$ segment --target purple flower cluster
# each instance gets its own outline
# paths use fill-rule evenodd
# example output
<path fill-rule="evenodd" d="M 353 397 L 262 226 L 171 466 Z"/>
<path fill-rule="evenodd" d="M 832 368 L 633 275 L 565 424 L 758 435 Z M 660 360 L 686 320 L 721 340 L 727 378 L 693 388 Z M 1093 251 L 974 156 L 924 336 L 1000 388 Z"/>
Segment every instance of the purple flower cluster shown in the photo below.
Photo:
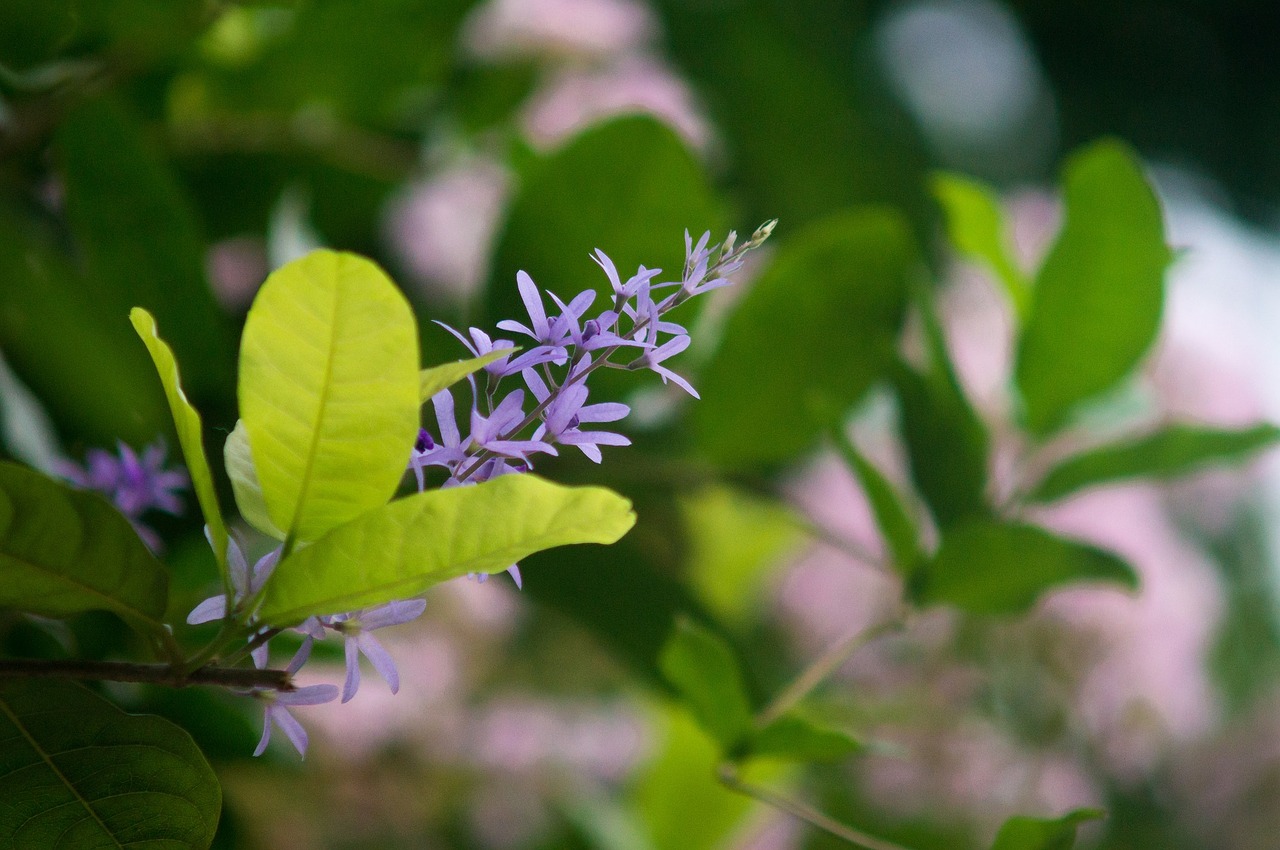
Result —
<path fill-rule="evenodd" d="M 549 315 L 541 293 L 528 273 L 518 272 L 517 284 L 529 321 L 503 320 L 498 329 L 529 338 L 533 345 L 517 354 L 514 339 L 496 339 L 478 328 L 468 328 L 468 335 L 442 324 L 474 357 L 509 349 L 513 352 L 485 366 L 482 387 L 475 376 L 470 377 L 469 433 L 464 437 L 459 429 L 453 389 L 445 389 L 432 398 L 439 438 L 424 429 L 409 463 L 421 490 L 426 486 L 424 469 L 437 466 L 447 473 L 442 487 L 476 483 L 505 474 L 529 471 L 535 454 L 558 455 L 557 445 L 574 446 L 595 463 L 602 462 L 601 446 L 626 446 L 631 440 L 619 433 L 587 427 L 621 421 L 631 410 L 622 403 L 588 404 L 587 380 L 598 368 L 648 369 L 697 398 L 697 393 L 687 380 L 662 364 L 690 346 L 687 329 L 664 316 L 687 299 L 732 283 L 725 275 L 740 268 L 745 254 L 762 243 L 772 230 L 772 221 L 761 227 L 748 242 L 735 248 L 734 233 L 721 246 L 709 247 L 710 233 L 705 233 L 696 243 L 685 233 L 686 260 L 680 280 L 656 282 L 662 270 L 642 267 L 624 282 L 612 260 L 598 248 L 592 257 L 607 277 L 611 290 L 601 311 L 588 316 L 599 294 L 588 289 L 566 302 L 551 291 L 545 293 L 559 312 Z M 509 388 L 503 382 L 517 375 L 523 387 Z"/>
<path fill-rule="evenodd" d="M 460 427 L 454 393 L 448 388 L 431 398 L 438 430 L 421 429 L 409 463 L 420 491 L 427 487 L 425 469 L 436 467 L 446 472 L 442 487 L 473 485 L 501 475 L 530 471 L 536 454 L 557 455 L 557 446 L 574 446 L 595 463 L 602 462 L 601 446 L 626 446 L 631 441 L 621 433 L 589 427 L 621 421 L 631 412 L 627 405 L 614 402 L 588 403 L 587 377 L 599 368 L 649 369 L 697 398 L 694 387 L 662 363 L 689 347 L 687 329 L 664 318 L 666 313 L 689 298 L 731 283 L 723 275 L 740 268 L 744 254 L 763 243 L 772 229 L 771 221 L 735 250 L 733 233 L 718 250 L 708 247 L 709 233 L 695 244 L 686 232 L 686 263 L 680 280 L 654 283 L 661 271 L 642 267 L 624 283 L 610 258 L 597 249 L 593 257 L 608 279 L 612 292 L 603 311 L 588 317 L 598 293 L 588 289 L 566 303 L 552 292 L 546 293 L 559 312 L 548 315 L 541 293 L 523 270 L 516 277 L 529 322 L 499 321 L 498 328 L 533 340 L 527 350 L 517 352 L 515 340 L 495 338 L 475 327 L 466 336 L 443 324 L 475 357 L 510 349 L 483 369 L 483 388 L 475 376 L 468 377 L 471 400 L 465 435 Z M 348 613 L 310 618 L 295 628 L 304 638 L 286 671 L 294 674 L 306 663 L 315 642 L 334 632 L 345 640 L 346 679 L 340 694 L 343 703 L 353 698 L 361 682 L 360 655 L 365 656 L 395 694 L 400 681 L 393 659 L 371 632 L 418 618 L 427 606 L 423 599 L 409 599 Z M 234 538 L 227 547 L 232 597 L 214 596 L 194 607 L 186 622 L 197 625 L 242 613 L 263 587 L 281 554 L 277 548 L 250 566 Z M 329 702 L 339 697 L 338 687 L 318 684 L 289 692 L 255 691 L 251 694 L 266 703 L 263 735 L 255 755 L 265 751 L 274 723 L 304 756 L 308 738 L 288 708 Z M 267 642 L 280 630 L 249 620 L 255 627 L 250 653 L 255 665 L 262 669 L 268 662 Z M 517 564 L 508 568 L 518 587 L 523 582 Z M 504 386 L 504 380 L 518 376 L 523 387 Z"/>
<path fill-rule="evenodd" d="M 191 481 L 182 469 L 165 469 L 167 449 L 163 441 L 159 440 L 144 449 L 141 456 L 121 441 L 116 454 L 100 449 L 91 449 L 86 453 L 84 467 L 69 461 L 60 461 L 57 471 L 68 481 L 80 487 L 104 494 L 131 523 L 140 536 L 154 552 L 163 547 L 158 535 L 141 521 L 141 516 L 153 508 L 176 516 L 183 511 L 183 503 L 177 494 L 188 487 Z"/>

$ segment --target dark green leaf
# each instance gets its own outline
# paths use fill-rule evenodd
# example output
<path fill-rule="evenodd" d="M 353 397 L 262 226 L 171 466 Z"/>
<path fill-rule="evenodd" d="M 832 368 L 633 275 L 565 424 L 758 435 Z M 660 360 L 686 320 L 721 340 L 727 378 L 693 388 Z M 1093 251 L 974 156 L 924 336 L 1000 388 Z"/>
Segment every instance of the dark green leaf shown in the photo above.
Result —
<path fill-rule="evenodd" d="M 752 756 L 765 756 L 805 762 L 823 762 L 838 761 L 858 752 L 865 748 L 863 744 L 845 732 L 821 725 L 810 719 L 795 713 L 790 713 L 779 718 L 754 735 L 749 745 L 749 751 Z"/>
<path fill-rule="evenodd" d="M 938 525 L 945 528 L 962 520 L 986 515 L 989 441 L 987 430 L 966 396 L 951 361 L 941 326 L 934 311 L 931 294 L 922 289 L 917 291 L 917 302 L 921 311 L 930 361 L 923 374 L 900 362 L 893 372 L 893 381 L 900 403 L 901 425 L 913 479 L 932 511 Z"/>
<path fill-rule="evenodd" d="M 1133 153 L 1119 142 L 1105 141 L 1073 154 L 1064 171 L 1065 224 L 1036 278 L 1032 308 L 1018 347 L 1016 379 L 1024 400 L 1028 425 L 1036 434 L 1045 434 L 1060 424 L 1073 406 L 1110 388 L 1130 372 L 1150 346 L 1159 325 L 1163 299 L 1163 274 L 1172 256 L 1165 243 L 1161 208 Z"/>
<path fill-rule="evenodd" d="M 990 188 L 976 181 L 957 175 L 941 173 L 933 176 L 933 193 L 945 212 L 948 235 L 953 246 L 966 257 L 987 266 L 1000 282 L 1019 316 L 1025 316 L 1030 303 L 1030 286 L 1008 250 L 1006 226 L 997 198 Z"/>
<path fill-rule="evenodd" d="M 158 633 L 164 629 L 160 622 L 167 601 L 167 575 L 163 566 L 152 556 L 125 518 L 97 494 L 75 491 L 25 467 L 0 462 L 0 572 L 5 578 L 0 584 L 0 606 L 60 618 L 91 610 L 110 610 L 145 632 Z"/>
<path fill-rule="evenodd" d="M 1280 441 L 1280 429 L 1267 423 L 1242 430 L 1226 430 L 1193 425 L 1174 424 L 1137 440 L 1100 447 L 1068 459 L 1051 469 L 1028 497 L 1032 501 L 1047 502 L 1054 501 L 1081 489 L 1103 483 L 1136 477 L 1173 478 L 1208 464 L 1236 460 Z"/>
<path fill-rule="evenodd" d="M 793 458 L 812 447 L 822 430 L 838 420 L 890 366 L 905 305 L 908 276 L 915 270 L 917 254 L 905 222 L 898 214 L 884 209 L 842 213 L 809 227 L 782 245 L 774 259 L 729 318 L 722 343 L 698 384 L 703 399 L 693 410 L 701 444 L 713 458 L 724 464 L 779 461 Z"/>
<path fill-rule="evenodd" d="M 892 484 L 868 461 L 857 450 L 842 429 L 836 428 L 833 432 L 836 445 L 852 473 L 856 476 L 868 498 L 879 529 L 887 544 L 895 568 L 906 576 L 913 572 L 921 555 L 917 526 L 909 511 Z"/>
<path fill-rule="evenodd" d="M 610 256 L 624 280 L 641 264 L 666 270 L 663 280 L 678 279 L 684 260 L 683 232 L 686 228 L 694 235 L 719 228 L 720 214 L 700 166 L 673 130 L 651 118 L 632 115 L 587 130 L 532 168 L 511 207 L 496 252 L 487 295 L 491 320 L 525 316 L 515 283 L 516 271 L 525 269 L 541 289 L 550 289 L 566 301 L 586 288 L 609 293 L 607 278 L 588 257 L 597 247 Z"/>
<path fill-rule="evenodd" d="M 700 724 L 727 752 L 739 747 L 751 730 L 752 714 L 738 662 L 728 644 L 715 634 L 685 618 L 681 618 L 659 657 L 661 672 L 675 688 Z"/>
<path fill-rule="evenodd" d="M 939 550 L 913 578 L 913 595 L 921 605 L 948 604 L 974 614 L 1019 614 L 1032 606 L 1045 592 L 1067 583 L 1108 581 L 1133 589 L 1138 585 L 1137 576 L 1129 566 L 1113 554 L 1081 542 L 1062 538 L 1036 526 L 975 520 L 945 532 Z"/>
<path fill-rule="evenodd" d="M 103 322 L 114 308 L 93 293 L 52 243 L 53 235 L 42 231 L 33 218 L 0 206 L 0 265 L 6 277 L 0 288 L 0 348 L 15 372 L 44 404 L 66 438 L 78 438 L 91 444 L 110 445 L 119 439 L 136 446 L 153 439 L 168 421 L 163 391 L 154 378 L 154 369 L 126 320 L 127 308 L 119 313 L 120 322 Z"/>
<path fill-rule="evenodd" d="M 221 806 L 221 793 L 217 778 L 187 732 L 159 717 L 128 715 L 84 687 L 70 682 L 0 680 L 0 847 L 63 850 L 104 847 L 208 848 L 216 830 Z"/>
<path fill-rule="evenodd" d="M 1078 824 L 1105 817 L 1105 812 L 1098 809 L 1080 809 L 1056 819 L 1043 819 L 1027 817 L 1013 817 L 1002 825 L 991 850 L 1070 850 L 1074 847 Z"/>
<path fill-rule="evenodd" d="M 195 397 L 227 394 L 231 386 L 231 349 L 222 324 L 222 316 L 204 279 L 204 247 L 193 212 L 165 163 L 149 148 L 141 130 L 126 112 L 110 100 L 94 100 L 81 105 L 63 123 L 56 138 L 66 185 L 67 214 L 84 258 L 90 284 L 116 316 L 101 316 L 100 321 L 124 321 L 133 306 L 143 306 L 164 326 L 177 358 L 182 362 L 188 391 Z"/>

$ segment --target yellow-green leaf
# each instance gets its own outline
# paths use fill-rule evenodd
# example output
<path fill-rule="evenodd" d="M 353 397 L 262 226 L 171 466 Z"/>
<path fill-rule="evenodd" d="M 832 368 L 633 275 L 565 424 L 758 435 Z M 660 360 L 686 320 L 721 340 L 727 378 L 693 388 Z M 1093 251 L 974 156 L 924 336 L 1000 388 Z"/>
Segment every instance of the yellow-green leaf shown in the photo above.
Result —
<path fill-rule="evenodd" d="M 237 506 L 243 519 L 260 532 L 278 540 L 283 540 L 286 536 L 271 520 L 253 462 L 252 455 L 243 421 L 238 420 L 224 446 L 224 464 L 233 489 Z"/>
<path fill-rule="evenodd" d="M 442 390 L 447 388 L 498 359 L 512 354 L 516 349 L 506 349 L 498 351 L 494 351 L 476 358 L 449 363 L 421 370 L 419 377 L 419 397 L 421 402 L 425 402 Z"/>
<path fill-rule="evenodd" d="M 321 250 L 283 266 L 268 277 L 248 314 L 241 346 L 239 402 L 254 465 L 271 522 L 293 539 L 308 541 L 389 501 L 405 471 L 417 429 L 419 412 L 418 338 L 414 316 L 406 299 L 377 265 L 357 255 Z"/>
<path fill-rule="evenodd" d="M 425 491 L 373 510 L 292 554 L 278 566 L 266 588 L 259 619 L 274 626 L 291 626 L 312 615 L 327 615 L 412 597 L 445 580 L 473 572 L 497 573 L 535 552 L 568 544 L 616 542 L 636 521 L 628 499 L 600 487 L 566 487 L 526 474 L 504 476 L 478 485 Z"/>
<path fill-rule="evenodd" d="M 147 310 L 136 306 L 130 313 L 130 320 L 136 332 L 146 346 L 159 374 L 174 422 L 179 442 L 197 499 L 209 531 L 220 572 L 227 581 L 226 567 L 227 531 L 221 512 L 211 472 L 204 449 L 201 418 L 184 393 L 176 360 L 170 347 L 159 337 L 155 319 Z"/>

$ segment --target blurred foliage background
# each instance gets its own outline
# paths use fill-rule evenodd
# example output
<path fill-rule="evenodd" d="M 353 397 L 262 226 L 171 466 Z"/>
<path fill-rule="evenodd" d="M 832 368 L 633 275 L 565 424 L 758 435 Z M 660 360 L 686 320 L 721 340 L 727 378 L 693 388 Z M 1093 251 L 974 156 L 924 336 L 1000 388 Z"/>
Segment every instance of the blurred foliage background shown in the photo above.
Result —
<path fill-rule="evenodd" d="M 487 327 L 518 312 L 517 269 L 562 295 L 604 283 L 586 255 L 598 246 L 625 272 L 639 264 L 679 270 L 682 232 L 723 234 L 780 218 L 771 249 L 748 270 L 760 287 L 712 301 L 696 317 L 695 346 L 675 363 L 706 399 L 690 403 L 628 374 L 597 390 L 631 400 L 633 448 L 609 451 L 601 468 L 565 459 L 538 470 L 561 481 L 604 483 L 635 499 L 641 524 L 616 547 L 553 552 L 524 563 L 525 590 L 458 581 L 431 595 L 426 618 L 390 640 L 406 685 L 396 698 L 370 684 L 353 703 L 302 713 L 316 740 L 305 764 L 282 751 L 250 760 L 259 717 L 225 693 L 112 688 L 118 703 L 178 720 L 216 763 L 226 797 L 217 847 L 818 849 L 842 844 L 715 782 L 716 746 L 674 700 L 658 666 L 659 650 L 682 613 L 706 624 L 735 647 L 758 707 L 833 642 L 898 617 L 903 580 L 885 564 L 868 499 L 822 435 L 832 415 L 897 489 L 920 488 L 911 510 L 940 528 L 974 504 L 1009 497 L 1029 445 L 1011 383 L 1015 318 L 994 277 L 949 248 L 931 175 L 958 170 L 998 187 L 1018 266 L 1034 269 L 1061 221 L 1056 181 L 1066 153 L 1104 135 L 1127 140 L 1154 176 L 1175 248 L 1160 338 L 1141 368 L 1076 415 L 1042 463 L 1139 425 L 1178 420 L 1237 426 L 1280 415 L 1280 351 L 1273 338 L 1280 65 L 1270 59 L 1280 10 L 1260 3 L 749 0 L 319 0 L 299 1 L 6 0 L 0 18 L 0 453 L 40 466 L 121 440 L 138 448 L 171 427 L 152 368 L 125 317 L 133 304 L 149 308 L 175 349 L 216 458 L 233 421 L 236 337 L 255 288 L 271 269 L 319 244 L 361 252 L 382 262 L 417 306 L 426 364 L 464 355 L 430 319 Z M 1005 817 L 1102 806 L 1110 817 L 1085 829 L 1084 846 L 1111 848 L 1273 848 L 1280 802 L 1275 470 L 1260 466 L 1165 484 L 1121 483 L 1030 510 L 1037 522 L 1120 552 L 1141 578 L 1141 591 L 1071 588 L 1010 620 L 931 610 L 855 652 L 805 706 L 869 743 L 858 755 L 816 768 L 761 761 L 752 774 L 864 829 L 918 849 L 986 847 Z M 12 616 L 3 621 L 8 653 L 117 657 L 131 640 L 111 618 L 82 617 L 57 636 Z M 196 519 L 157 519 L 175 576 L 177 616 L 206 594 L 215 574 Z M 962 390 L 933 432 L 911 431 L 911 404 L 947 380 Z M 938 318 L 935 335 L 894 275 L 913 262 Z M 934 371 L 901 370 L 932 356 Z"/>

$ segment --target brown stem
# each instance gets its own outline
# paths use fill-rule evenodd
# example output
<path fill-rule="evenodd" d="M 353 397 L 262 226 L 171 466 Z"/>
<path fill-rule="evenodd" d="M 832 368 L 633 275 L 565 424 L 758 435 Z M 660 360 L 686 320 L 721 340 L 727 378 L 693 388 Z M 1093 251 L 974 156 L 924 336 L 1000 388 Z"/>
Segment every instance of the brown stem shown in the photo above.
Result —
<path fill-rule="evenodd" d="M 292 691 L 296 689 L 289 673 L 283 670 L 205 666 L 186 673 L 170 665 L 78 660 L 0 659 L 0 679 L 17 678 L 49 678 L 147 683 L 179 688 L 194 685 L 212 685 L 232 688 Z"/>
<path fill-rule="evenodd" d="M 868 834 L 839 822 L 806 804 L 766 788 L 742 781 L 734 765 L 726 764 L 718 769 L 718 779 L 728 789 L 762 802 L 864 850 L 910 850 L 900 845 Z"/>

